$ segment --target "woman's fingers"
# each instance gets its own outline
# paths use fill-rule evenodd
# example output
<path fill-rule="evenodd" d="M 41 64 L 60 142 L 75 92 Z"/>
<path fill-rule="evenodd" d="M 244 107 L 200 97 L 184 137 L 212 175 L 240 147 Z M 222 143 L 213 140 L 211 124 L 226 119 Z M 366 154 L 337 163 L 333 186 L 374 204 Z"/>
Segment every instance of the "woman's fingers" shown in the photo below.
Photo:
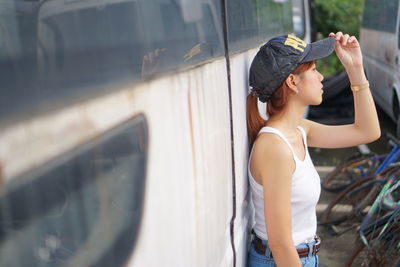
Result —
<path fill-rule="evenodd" d="M 342 46 L 346 46 L 348 44 L 357 44 L 357 40 L 355 36 L 351 36 L 348 34 L 344 34 L 340 31 L 336 33 L 331 32 L 330 34 L 329 32 L 329 37 L 332 37 L 336 39 Z"/>
<path fill-rule="evenodd" d="M 338 39 L 340 41 L 343 37 L 343 33 L 339 31 L 339 33 L 338 31 L 335 35 L 337 41 Z"/>
<path fill-rule="evenodd" d="M 351 36 L 348 41 L 348 43 L 352 46 L 350 47 L 355 47 L 360 46 L 359 43 L 359 42 L 355 36 Z"/>
<path fill-rule="evenodd" d="M 345 46 L 347 45 L 348 39 L 351 37 L 347 34 L 346 34 L 344 35 L 343 36 L 342 41 L 342 45 Z"/>

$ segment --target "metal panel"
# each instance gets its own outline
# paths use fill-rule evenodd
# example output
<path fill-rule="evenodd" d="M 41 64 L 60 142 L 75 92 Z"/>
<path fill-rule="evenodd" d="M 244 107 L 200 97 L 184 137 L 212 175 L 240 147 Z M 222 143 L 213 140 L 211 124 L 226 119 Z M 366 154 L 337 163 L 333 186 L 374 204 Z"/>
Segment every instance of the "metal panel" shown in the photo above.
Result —
<path fill-rule="evenodd" d="M 147 112 L 153 115 L 149 118 L 150 138 L 150 162 L 142 231 L 138 241 L 138 246 L 130 262 L 130 266 L 197 266 L 230 266 L 232 259 L 229 231 L 229 224 L 232 209 L 229 116 L 227 82 L 224 58 L 216 61 L 174 76 L 156 81 L 149 86 L 147 92 L 153 103 Z"/>
<path fill-rule="evenodd" d="M 235 55 L 230 58 L 231 65 L 232 93 L 232 106 L 234 121 L 233 120 L 235 147 L 236 199 L 235 240 L 235 244 L 237 255 L 237 266 L 241 267 L 245 266 L 245 262 L 249 237 L 250 228 L 252 227 L 252 215 L 253 211 L 250 205 L 250 196 L 248 186 L 247 166 L 249 151 L 247 134 L 246 115 L 246 97 L 249 92 L 248 79 L 248 72 L 252 60 L 259 48 Z"/>

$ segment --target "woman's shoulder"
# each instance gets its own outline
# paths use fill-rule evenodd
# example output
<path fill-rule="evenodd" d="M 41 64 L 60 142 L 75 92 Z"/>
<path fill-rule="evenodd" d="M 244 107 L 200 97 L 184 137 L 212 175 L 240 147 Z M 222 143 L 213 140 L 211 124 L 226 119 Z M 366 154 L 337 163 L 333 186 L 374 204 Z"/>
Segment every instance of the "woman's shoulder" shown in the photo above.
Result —
<path fill-rule="evenodd" d="M 270 133 L 261 133 L 257 138 L 254 145 L 252 157 L 251 161 L 251 166 L 252 174 L 256 176 L 253 177 L 262 177 L 261 173 L 273 173 L 276 171 L 280 172 L 284 170 L 293 173 L 295 168 L 295 164 L 292 153 L 287 145 L 278 135 Z M 257 181 L 261 184 L 265 182 L 261 182 L 261 178 Z M 274 177 L 277 175 L 273 175 Z"/>
<path fill-rule="evenodd" d="M 259 156 L 264 158 L 279 159 L 284 159 L 291 158 L 292 154 L 288 146 L 282 138 L 275 134 L 267 132 L 261 132 L 256 139 L 254 144 L 253 153 L 254 156 Z"/>

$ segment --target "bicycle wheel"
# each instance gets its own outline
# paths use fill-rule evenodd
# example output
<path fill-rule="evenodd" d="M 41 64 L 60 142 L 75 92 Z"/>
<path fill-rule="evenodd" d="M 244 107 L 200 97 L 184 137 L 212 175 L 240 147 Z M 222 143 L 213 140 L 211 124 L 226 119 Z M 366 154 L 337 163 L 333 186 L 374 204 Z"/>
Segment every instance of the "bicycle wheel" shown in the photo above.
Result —
<path fill-rule="evenodd" d="M 367 247 L 363 244 L 359 242 L 356 247 L 350 254 L 350 255 L 344 265 L 346 267 L 358 266 L 379 267 L 379 260 L 376 259 L 377 253 L 375 250 L 372 250 Z"/>
<path fill-rule="evenodd" d="M 398 224 L 393 224 L 387 232 L 383 236 L 378 239 L 379 233 L 385 225 L 378 227 L 371 232 L 369 236 L 369 240 L 373 235 L 374 240 L 370 242 L 370 246 L 365 246 L 365 244 L 358 242 L 357 246 L 349 256 L 344 266 L 349 267 L 354 266 L 367 266 L 371 267 L 388 266 L 396 266 L 396 262 L 400 251 L 398 245 L 400 241 L 399 233 L 400 229 Z"/>
<path fill-rule="evenodd" d="M 327 225 L 337 225 L 352 218 L 357 218 L 360 222 L 366 213 L 365 208 L 372 204 L 376 197 L 379 193 L 382 186 L 381 180 L 382 182 L 389 176 L 399 172 L 399 168 L 396 166 L 391 166 L 382 171 L 380 174 L 360 179 L 341 192 L 337 197 L 332 200 L 324 211 L 321 216 L 320 223 Z"/>
<path fill-rule="evenodd" d="M 351 218 L 355 217 L 355 212 L 354 208 L 357 206 L 370 191 L 374 184 L 368 185 L 369 182 L 375 179 L 375 176 L 371 176 L 366 178 L 361 179 L 351 185 L 343 191 L 335 198 L 329 203 L 327 207 L 321 215 L 320 224 L 332 224 L 337 225 Z M 351 192 L 355 189 L 362 186 L 364 186 L 363 188 L 355 192 Z"/>
<path fill-rule="evenodd" d="M 362 177 L 366 177 L 372 175 L 379 165 L 387 155 L 372 156 L 374 155 L 363 155 L 361 156 L 350 160 L 343 163 L 336 168 L 331 172 L 327 174 L 321 183 L 321 187 L 325 190 L 331 192 L 339 192 L 343 190 L 350 185 Z"/>

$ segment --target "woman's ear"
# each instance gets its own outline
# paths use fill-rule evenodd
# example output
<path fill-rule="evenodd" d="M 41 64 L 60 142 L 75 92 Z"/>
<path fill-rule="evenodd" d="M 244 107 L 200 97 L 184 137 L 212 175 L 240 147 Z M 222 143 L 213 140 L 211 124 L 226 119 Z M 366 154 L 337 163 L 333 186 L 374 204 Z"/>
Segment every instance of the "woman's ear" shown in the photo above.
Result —
<path fill-rule="evenodd" d="M 292 74 L 288 74 L 290 75 L 285 79 L 285 82 L 289 89 L 293 91 L 293 92 L 297 94 L 299 92 L 298 89 L 297 84 L 298 80 L 296 75 Z"/>

